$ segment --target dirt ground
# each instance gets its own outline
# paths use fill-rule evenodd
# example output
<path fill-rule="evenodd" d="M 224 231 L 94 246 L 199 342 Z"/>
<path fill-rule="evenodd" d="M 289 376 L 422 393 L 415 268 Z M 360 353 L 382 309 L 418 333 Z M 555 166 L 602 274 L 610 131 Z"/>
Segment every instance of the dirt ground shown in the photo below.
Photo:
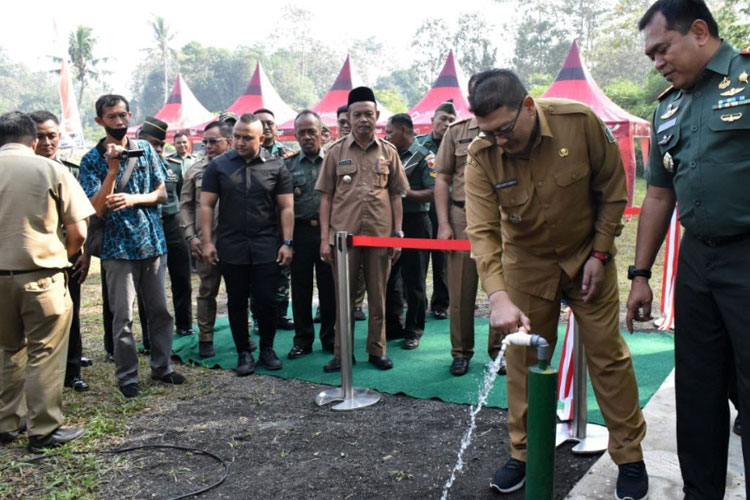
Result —
<path fill-rule="evenodd" d="M 230 464 L 230 474 L 224 483 L 200 498 L 286 499 L 438 499 L 455 463 L 459 443 L 468 425 L 468 406 L 388 395 L 372 407 L 350 412 L 336 412 L 316 405 L 312 399 L 324 386 L 260 375 L 240 379 L 227 372 L 219 372 L 202 383 L 211 383 L 203 398 L 189 400 L 171 399 L 172 403 L 156 412 L 142 412 L 129 422 L 127 445 L 146 443 L 168 443 L 205 449 L 217 454 Z M 167 498 L 183 494 L 219 479 L 223 471 L 221 466 L 207 457 L 169 450 L 165 452 L 148 450 L 123 456 L 128 466 L 100 488 L 101 498 Z M 488 486 L 495 469 L 509 458 L 505 411 L 487 407 L 479 414 L 474 441 L 465 454 L 466 466 L 450 491 L 450 499 L 489 499 L 498 497 Z M 557 452 L 555 499 L 562 499 L 599 456 L 575 457 L 566 445 Z M 525 498 L 522 490 L 516 494 L 502 497 L 513 500 Z"/>

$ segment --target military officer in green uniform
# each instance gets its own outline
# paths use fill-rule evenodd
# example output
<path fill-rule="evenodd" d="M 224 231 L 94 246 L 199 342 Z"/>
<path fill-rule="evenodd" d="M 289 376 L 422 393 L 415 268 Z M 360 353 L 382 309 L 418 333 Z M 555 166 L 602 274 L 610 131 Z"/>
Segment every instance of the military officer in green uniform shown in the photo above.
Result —
<path fill-rule="evenodd" d="M 430 238 L 432 233 L 428 212 L 432 201 L 435 182 L 434 161 L 434 154 L 420 144 L 415 138 L 411 117 L 405 113 L 400 113 L 389 118 L 386 127 L 387 137 L 397 149 L 410 186 L 403 201 L 403 220 L 402 224 L 404 236 L 410 238 Z M 413 249 L 404 249 L 400 259 L 393 264 L 387 286 L 386 305 L 386 327 L 388 332 L 394 332 L 400 328 L 404 294 L 406 296 L 407 312 L 403 328 L 403 348 L 409 350 L 417 348 L 425 327 L 426 293 L 426 276 L 429 254 L 427 250 Z"/>
<path fill-rule="evenodd" d="M 317 284 L 319 301 L 319 312 L 321 320 L 320 339 L 323 350 L 332 353 L 334 348 L 336 315 L 335 291 L 331 266 L 320 258 L 320 226 L 319 221 L 320 193 L 314 188 L 325 157 L 325 152 L 322 147 L 322 123 L 319 115 L 311 110 L 302 110 L 294 121 L 295 135 L 300 146 L 300 152 L 292 153 L 284 162 L 292 177 L 294 188 L 294 211 L 295 219 L 294 228 L 295 256 L 291 264 L 291 285 L 292 305 L 295 333 L 293 346 L 287 355 L 291 360 L 312 352 L 315 336 L 312 311 L 313 287 L 313 273 Z"/>
<path fill-rule="evenodd" d="M 260 155 L 265 159 L 269 159 L 278 158 L 283 160 L 292 154 L 293 150 L 284 146 L 276 141 L 278 130 L 274 113 L 270 110 L 264 108 L 260 108 L 253 113 L 259 118 L 263 126 L 263 133 L 264 137 Z M 285 266 L 281 268 L 276 296 L 278 307 L 278 311 L 277 328 L 288 330 L 294 330 L 294 322 L 287 314 L 290 297 L 290 282 L 291 270 L 289 266 Z"/>
<path fill-rule="evenodd" d="M 198 158 L 191 153 L 191 144 L 188 135 L 183 132 L 178 132 L 174 134 L 173 143 L 176 151 L 165 158 L 166 161 L 180 164 L 181 168 L 181 175 L 184 177 L 190 167 Z"/>
<path fill-rule="evenodd" d="M 750 341 L 747 331 L 750 318 L 750 197 L 748 191 L 750 180 L 750 52 L 738 52 L 719 37 L 718 26 L 703 0 L 660 0 L 652 5 L 638 24 L 645 37 L 645 53 L 672 87 L 662 94 L 653 117 L 653 133 L 648 169 L 648 187 L 640 215 L 635 261 L 628 274 L 632 282 L 627 315 L 628 328 L 632 330 L 632 322 L 650 319 L 652 294 L 648 281 L 651 267 L 664 238 L 676 200 L 680 221 L 685 230 L 681 243 L 675 289 L 675 379 L 677 442 L 686 500 L 725 498 L 729 412 L 727 397 L 736 376 L 740 415 L 750 415 Z M 746 432 L 742 437 L 745 470 L 750 470 L 750 436 Z M 750 496 L 750 483 L 746 483 L 746 494 Z"/>
<path fill-rule="evenodd" d="M 430 303 L 430 308 L 434 318 L 439 319 L 446 319 L 449 305 L 449 297 L 446 279 L 446 256 L 444 252 L 439 250 L 434 250 L 428 253 L 432 256 L 433 274 L 433 293 Z M 442 139 L 450 124 L 456 120 L 457 114 L 452 99 L 441 104 L 436 110 L 432 119 L 433 130 L 427 134 L 417 136 L 417 141 L 423 146 L 434 154 L 437 154 Z M 438 220 L 435 204 L 430 204 L 429 215 L 431 226 L 431 237 L 437 238 Z"/>

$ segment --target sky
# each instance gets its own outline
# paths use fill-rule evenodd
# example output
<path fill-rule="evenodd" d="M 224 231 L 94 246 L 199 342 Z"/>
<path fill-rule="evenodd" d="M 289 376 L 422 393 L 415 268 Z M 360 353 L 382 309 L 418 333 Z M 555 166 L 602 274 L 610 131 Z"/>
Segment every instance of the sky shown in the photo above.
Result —
<path fill-rule="evenodd" d="M 213 1 L 193 2 L 126 0 L 114 9 L 115 2 L 83 0 L 37 0 L 29 3 L 12 1 L 3 6 L 3 14 L 0 18 L 0 45 L 14 61 L 21 61 L 34 70 L 52 70 L 56 65 L 47 57 L 67 50 L 67 36 L 76 26 L 83 25 L 93 28 L 97 41 L 94 57 L 109 57 L 105 68 L 113 73 L 106 80 L 115 92 L 129 94 L 129 73 L 145 55 L 143 49 L 152 45 L 152 29 L 150 24 L 154 16 L 164 16 L 175 37 L 172 45 L 177 48 L 194 39 L 204 45 L 227 48 L 267 41 L 282 28 L 284 6 L 290 5 L 314 11 L 311 27 L 313 36 L 344 52 L 351 40 L 375 36 L 392 56 L 398 66 L 411 64 L 410 37 L 427 17 L 439 17 L 452 25 L 463 12 L 481 12 L 495 27 L 493 38 L 498 39 L 499 55 L 508 46 L 500 27 L 511 9 L 493 0 L 473 0 L 469 11 L 462 9 L 460 2 L 442 0 L 424 1 L 382 0 L 367 3 L 342 0 L 322 0 L 314 4 L 292 0 L 277 0 L 266 3 L 273 8 L 264 9 L 261 2 L 221 2 Z M 54 44 L 54 24 L 64 43 Z"/>

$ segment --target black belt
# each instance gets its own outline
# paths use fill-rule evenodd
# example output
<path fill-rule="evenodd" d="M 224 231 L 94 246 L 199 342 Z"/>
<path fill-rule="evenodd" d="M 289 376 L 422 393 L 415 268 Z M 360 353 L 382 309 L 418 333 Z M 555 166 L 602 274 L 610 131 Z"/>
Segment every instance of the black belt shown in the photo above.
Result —
<path fill-rule="evenodd" d="M 452 200 L 452 204 L 462 209 L 466 208 L 465 207 L 465 201 L 460 201 Z"/>
<path fill-rule="evenodd" d="M 39 271 L 43 269 L 34 269 L 32 270 L 0 270 L 0 276 L 11 276 L 29 273 Z"/>
<path fill-rule="evenodd" d="M 707 246 L 712 247 L 717 247 L 741 241 L 746 239 L 750 236 L 750 232 L 746 233 L 728 236 L 710 237 L 712 238 L 696 236 L 697 241 L 698 240 Z"/>
<path fill-rule="evenodd" d="M 319 221 L 317 220 L 313 220 L 295 219 L 295 225 L 301 225 L 305 226 L 318 227 L 319 225 Z"/>

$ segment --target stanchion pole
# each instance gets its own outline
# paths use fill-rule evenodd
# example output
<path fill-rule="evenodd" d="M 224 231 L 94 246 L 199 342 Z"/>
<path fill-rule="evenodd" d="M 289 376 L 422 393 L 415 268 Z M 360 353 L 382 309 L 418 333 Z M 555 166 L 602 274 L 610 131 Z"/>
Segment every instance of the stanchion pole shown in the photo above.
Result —
<path fill-rule="evenodd" d="M 608 432 L 606 427 L 587 422 L 587 368 L 583 343 L 580 338 L 577 322 L 573 323 L 571 332 L 574 337 L 574 343 L 573 420 L 569 422 L 563 422 L 557 425 L 556 445 L 559 446 L 564 443 L 571 440 L 579 442 L 572 449 L 573 453 L 580 454 L 587 454 L 598 453 L 607 449 L 608 441 Z"/>
<path fill-rule="evenodd" d="M 339 292 L 338 301 L 337 327 L 341 333 L 340 343 L 341 369 L 341 387 L 322 391 L 314 398 L 317 405 L 321 406 L 338 401 L 342 401 L 331 408 L 340 411 L 352 410 L 372 405 L 380 401 L 380 394 L 370 389 L 353 387 L 352 380 L 353 334 L 351 319 L 351 304 L 349 280 L 350 272 L 348 254 L 350 243 L 350 235 L 346 232 L 339 230 L 336 234 L 335 245 L 338 288 Z"/>
<path fill-rule="evenodd" d="M 525 498 L 529 500 L 552 500 L 554 496 L 555 442 L 555 421 L 556 405 L 557 371 L 549 366 L 549 349 L 547 349 L 547 358 L 540 357 L 537 366 L 532 366 L 528 372 L 527 457 L 527 478 Z"/>

